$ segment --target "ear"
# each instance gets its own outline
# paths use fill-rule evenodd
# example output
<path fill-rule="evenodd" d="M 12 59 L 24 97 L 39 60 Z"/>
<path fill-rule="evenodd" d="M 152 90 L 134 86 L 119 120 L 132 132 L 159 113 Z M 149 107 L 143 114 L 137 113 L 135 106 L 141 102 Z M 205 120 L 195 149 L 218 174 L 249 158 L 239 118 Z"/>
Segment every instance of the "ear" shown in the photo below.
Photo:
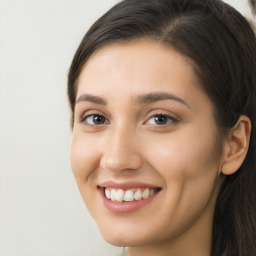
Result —
<path fill-rule="evenodd" d="M 221 170 L 224 175 L 230 175 L 234 173 L 239 169 L 243 162 L 245 158 L 248 151 L 251 129 L 251 124 L 250 119 L 246 116 L 242 115 L 239 119 L 236 124 L 229 132 L 224 142 L 224 154 L 223 156 L 224 158 L 222 166 L 222 170 Z"/>

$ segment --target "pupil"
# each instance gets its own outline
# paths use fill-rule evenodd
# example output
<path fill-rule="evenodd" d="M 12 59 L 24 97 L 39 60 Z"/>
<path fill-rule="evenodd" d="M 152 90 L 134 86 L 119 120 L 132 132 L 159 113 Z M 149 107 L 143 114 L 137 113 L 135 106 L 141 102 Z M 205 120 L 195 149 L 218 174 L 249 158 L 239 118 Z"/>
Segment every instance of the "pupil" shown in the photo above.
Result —
<path fill-rule="evenodd" d="M 158 124 L 166 124 L 167 120 L 165 116 L 160 115 L 155 117 L 155 122 Z"/>
<path fill-rule="evenodd" d="M 95 124 L 103 124 L 105 122 L 105 118 L 102 116 L 97 115 L 95 116 L 94 116 L 93 120 Z"/>

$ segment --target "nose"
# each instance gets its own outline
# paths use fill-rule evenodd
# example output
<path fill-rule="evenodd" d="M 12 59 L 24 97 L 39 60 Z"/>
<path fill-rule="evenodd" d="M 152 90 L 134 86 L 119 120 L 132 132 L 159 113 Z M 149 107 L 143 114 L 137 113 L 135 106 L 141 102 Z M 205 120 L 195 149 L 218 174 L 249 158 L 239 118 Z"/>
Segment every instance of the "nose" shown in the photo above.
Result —
<path fill-rule="evenodd" d="M 100 166 L 105 170 L 113 172 L 118 172 L 126 170 L 136 170 L 140 169 L 143 161 L 138 142 L 135 137 L 135 132 L 119 131 L 114 131 L 109 134 L 104 147 L 102 157 L 100 162 Z"/>

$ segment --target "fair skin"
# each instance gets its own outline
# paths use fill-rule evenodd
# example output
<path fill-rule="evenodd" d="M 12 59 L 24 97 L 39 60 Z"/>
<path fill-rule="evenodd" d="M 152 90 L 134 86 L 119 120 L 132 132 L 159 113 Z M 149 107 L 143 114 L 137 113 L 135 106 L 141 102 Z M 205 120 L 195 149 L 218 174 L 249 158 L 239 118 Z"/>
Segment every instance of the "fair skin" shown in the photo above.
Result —
<path fill-rule="evenodd" d="M 96 221 L 105 240 L 117 246 L 128 246 L 127 256 L 146 255 L 203 256 L 210 255 L 212 223 L 214 209 L 217 196 L 222 181 L 221 170 L 227 165 L 226 171 L 234 172 L 240 164 L 246 152 L 250 127 L 246 118 L 240 120 L 238 135 L 246 138 L 243 145 L 238 138 L 239 145 L 233 141 L 234 135 L 224 143 L 222 152 L 217 143 L 217 129 L 211 102 L 199 85 L 188 59 L 171 49 L 152 42 L 142 40 L 130 43 L 109 45 L 101 49 L 92 56 L 86 64 L 79 77 L 71 156 L 72 168 L 82 196 L 92 216 Z M 135 193 L 138 189 L 142 192 L 148 188 L 152 193 L 148 198 L 130 202 L 121 202 L 108 199 L 103 192 L 107 189 L 109 191 L 121 189 L 125 194 L 128 189 Z M 242 159 L 232 166 L 231 148 Z"/>

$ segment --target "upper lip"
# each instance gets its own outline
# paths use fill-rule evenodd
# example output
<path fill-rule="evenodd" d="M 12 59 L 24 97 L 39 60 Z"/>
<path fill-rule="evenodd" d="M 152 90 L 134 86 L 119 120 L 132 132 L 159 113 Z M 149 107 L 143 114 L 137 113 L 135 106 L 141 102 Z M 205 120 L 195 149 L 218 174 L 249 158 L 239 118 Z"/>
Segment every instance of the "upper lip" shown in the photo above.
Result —
<path fill-rule="evenodd" d="M 104 181 L 100 183 L 99 182 L 98 187 L 104 188 L 109 187 L 119 189 L 124 189 L 141 188 L 147 188 L 151 189 L 155 188 L 159 188 L 161 187 L 152 184 L 148 184 L 141 182 L 135 181 L 125 182 L 119 183 L 121 182 L 109 181 Z"/>

